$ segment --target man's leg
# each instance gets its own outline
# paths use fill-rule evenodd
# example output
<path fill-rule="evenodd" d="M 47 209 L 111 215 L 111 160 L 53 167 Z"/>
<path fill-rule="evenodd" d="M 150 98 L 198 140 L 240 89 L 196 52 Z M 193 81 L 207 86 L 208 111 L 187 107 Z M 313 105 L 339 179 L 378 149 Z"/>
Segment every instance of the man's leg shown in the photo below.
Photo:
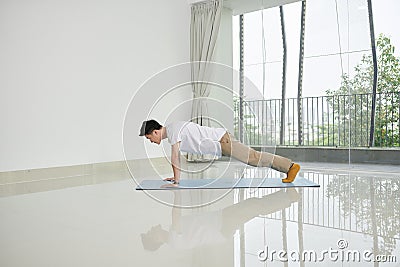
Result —
<path fill-rule="evenodd" d="M 291 160 L 283 157 L 266 152 L 260 152 L 253 149 L 241 143 L 237 140 L 230 134 L 226 133 L 220 141 L 221 145 L 222 153 L 225 155 L 231 156 L 236 159 L 247 164 L 258 167 L 269 167 L 273 169 L 288 174 L 287 178 L 286 178 L 281 181 L 285 182 L 293 182 L 300 168 L 299 164 L 293 164 Z"/>

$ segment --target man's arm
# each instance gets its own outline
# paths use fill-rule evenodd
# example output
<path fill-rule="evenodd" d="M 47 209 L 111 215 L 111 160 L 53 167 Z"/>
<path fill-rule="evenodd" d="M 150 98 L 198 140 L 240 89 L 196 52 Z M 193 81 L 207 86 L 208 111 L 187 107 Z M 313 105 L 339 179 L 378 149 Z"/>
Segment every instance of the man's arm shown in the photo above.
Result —
<path fill-rule="evenodd" d="M 172 145 L 171 158 L 171 163 L 173 171 L 174 177 L 174 184 L 179 184 L 180 178 L 180 152 L 179 147 L 180 149 L 180 142 L 176 143 L 177 144 Z"/>

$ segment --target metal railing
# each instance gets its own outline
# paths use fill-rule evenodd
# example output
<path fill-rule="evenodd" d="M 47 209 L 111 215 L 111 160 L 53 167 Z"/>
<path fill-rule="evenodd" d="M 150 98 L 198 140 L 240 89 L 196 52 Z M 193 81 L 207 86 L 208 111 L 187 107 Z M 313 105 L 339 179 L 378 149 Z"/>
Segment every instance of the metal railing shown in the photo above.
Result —
<path fill-rule="evenodd" d="M 391 254 L 400 238 L 400 233 L 397 227 L 399 224 L 399 209 L 395 202 L 398 201 L 400 190 L 398 177 L 384 177 L 365 176 L 362 174 L 337 174 L 326 172 L 321 173 L 312 171 L 301 172 L 301 176 L 321 185 L 319 189 L 310 188 L 298 189 L 301 195 L 301 199 L 289 207 L 277 212 L 261 216 L 266 218 L 275 220 L 293 222 L 330 229 L 334 229 L 366 235 L 381 239 L 381 250 Z M 277 189 L 261 189 L 255 190 L 250 189 L 245 192 L 244 198 L 261 197 L 277 191 Z M 261 177 L 264 173 L 260 170 L 255 168 L 250 170 L 248 174 L 257 177 Z M 271 171 L 266 177 L 279 177 L 278 171 Z"/>
<path fill-rule="evenodd" d="M 371 116 L 372 94 L 354 94 L 352 95 L 342 95 L 311 97 L 305 97 L 301 99 L 303 118 L 303 123 L 300 128 L 303 134 L 303 146 L 354 147 L 369 147 L 369 140 Z M 281 125 L 281 99 L 244 101 L 244 116 L 243 125 L 245 141 L 248 145 L 280 145 L 295 146 L 299 145 L 298 138 L 297 106 L 298 102 L 296 98 L 285 99 L 284 127 L 285 131 L 282 143 L 280 139 Z M 400 91 L 391 93 L 378 93 L 376 103 L 374 141 L 374 147 L 400 147 Z M 238 101 L 234 101 L 235 115 L 235 132 L 239 127 L 238 111 Z"/>

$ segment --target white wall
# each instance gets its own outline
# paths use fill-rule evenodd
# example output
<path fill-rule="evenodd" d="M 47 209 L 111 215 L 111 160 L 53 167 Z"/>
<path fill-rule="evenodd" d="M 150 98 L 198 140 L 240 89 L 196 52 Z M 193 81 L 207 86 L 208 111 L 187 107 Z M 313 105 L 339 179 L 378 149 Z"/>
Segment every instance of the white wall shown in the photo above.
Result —
<path fill-rule="evenodd" d="M 91 0 L 1 0 L 0 5 L 0 171 L 5 171 L 123 160 L 122 129 L 124 115 L 133 94 L 145 80 L 160 70 L 175 64 L 188 61 L 189 57 L 189 38 L 190 8 L 186 0 L 156 0 L 152 1 L 112 0 L 95 1 Z M 134 145 L 143 140 L 136 137 Z M 142 114 L 138 114 L 137 121 L 141 121 Z M 138 151 L 137 158 L 142 157 Z"/>

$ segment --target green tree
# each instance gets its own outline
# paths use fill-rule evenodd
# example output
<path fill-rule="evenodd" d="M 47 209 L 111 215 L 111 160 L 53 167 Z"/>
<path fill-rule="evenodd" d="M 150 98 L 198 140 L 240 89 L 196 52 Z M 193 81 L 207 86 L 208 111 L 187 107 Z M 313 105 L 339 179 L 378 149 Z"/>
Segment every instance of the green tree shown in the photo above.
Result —
<path fill-rule="evenodd" d="M 360 63 L 354 68 L 355 74 L 351 78 L 347 73 L 342 76 L 341 86 L 336 90 L 327 90 L 328 101 L 334 117 L 334 122 L 329 129 L 323 129 L 336 134 L 333 143 L 337 145 L 367 146 L 369 139 L 370 119 L 372 102 L 373 66 L 372 55 L 363 55 Z M 395 48 L 391 43 L 390 37 L 380 34 L 377 40 L 378 77 L 376 107 L 374 141 L 374 145 L 387 147 L 400 146 L 399 136 L 400 126 L 400 119 L 399 115 L 400 105 L 400 58 L 395 56 Z"/>

